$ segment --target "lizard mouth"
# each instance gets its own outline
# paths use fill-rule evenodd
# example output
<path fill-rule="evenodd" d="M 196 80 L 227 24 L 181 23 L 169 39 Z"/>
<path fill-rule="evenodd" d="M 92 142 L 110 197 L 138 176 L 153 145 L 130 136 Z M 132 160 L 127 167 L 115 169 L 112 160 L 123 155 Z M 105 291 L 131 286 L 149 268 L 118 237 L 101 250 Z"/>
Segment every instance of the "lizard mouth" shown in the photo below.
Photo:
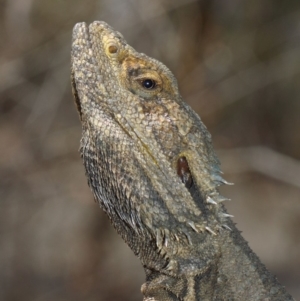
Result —
<path fill-rule="evenodd" d="M 80 69 L 76 64 L 77 59 L 81 56 L 82 51 L 87 41 L 89 41 L 89 36 L 88 29 L 86 23 L 82 22 L 75 25 L 74 30 L 73 28 L 72 43 L 71 68 L 71 81 L 72 91 L 74 98 L 75 104 L 81 120 L 82 120 L 82 106 L 80 98 L 77 87 L 77 81 L 80 82 L 79 78 L 75 75 L 78 71 L 78 69 Z"/>
<path fill-rule="evenodd" d="M 93 51 L 91 31 L 91 26 L 93 26 L 93 23 L 97 23 L 98 27 L 98 31 L 105 27 L 104 22 L 93 22 L 89 27 L 85 22 L 81 22 L 76 24 L 73 29 L 72 39 L 71 72 L 71 80 L 72 90 L 74 97 L 75 104 L 77 108 L 81 121 L 83 117 L 84 106 L 87 101 L 81 91 L 84 91 L 84 95 L 88 93 L 90 89 L 89 85 L 88 80 L 95 82 L 101 83 L 101 79 L 99 77 L 92 79 L 90 75 L 96 76 L 99 72 L 99 62 L 95 61 L 95 56 L 93 55 Z"/>

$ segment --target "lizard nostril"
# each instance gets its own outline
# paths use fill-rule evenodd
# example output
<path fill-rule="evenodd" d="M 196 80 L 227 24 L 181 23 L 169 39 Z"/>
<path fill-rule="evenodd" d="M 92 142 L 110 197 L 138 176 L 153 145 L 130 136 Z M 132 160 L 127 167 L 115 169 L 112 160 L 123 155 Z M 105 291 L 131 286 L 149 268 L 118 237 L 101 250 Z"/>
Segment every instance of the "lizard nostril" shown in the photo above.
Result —
<path fill-rule="evenodd" d="M 118 49 L 119 48 L 115 45 L 110 45 L 108 48 L 108 52 L 112 54 L 113 54 L 117 53 Z"/>

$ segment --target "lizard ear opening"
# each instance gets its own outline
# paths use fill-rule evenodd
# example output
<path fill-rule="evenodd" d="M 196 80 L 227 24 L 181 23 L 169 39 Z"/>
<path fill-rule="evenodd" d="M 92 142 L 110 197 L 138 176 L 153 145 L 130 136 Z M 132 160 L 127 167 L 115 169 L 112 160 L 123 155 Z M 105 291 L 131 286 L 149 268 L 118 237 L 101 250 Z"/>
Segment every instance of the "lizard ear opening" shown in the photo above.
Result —
<path fill-rule="evenodd" d="M 183 157 L 179 157 L 177 161 L 177 173 L 188 190 L 189 189 L 193 186 L 193 178 L 189 167 L 188 162 L 185 156 L 181 156 Z"/>

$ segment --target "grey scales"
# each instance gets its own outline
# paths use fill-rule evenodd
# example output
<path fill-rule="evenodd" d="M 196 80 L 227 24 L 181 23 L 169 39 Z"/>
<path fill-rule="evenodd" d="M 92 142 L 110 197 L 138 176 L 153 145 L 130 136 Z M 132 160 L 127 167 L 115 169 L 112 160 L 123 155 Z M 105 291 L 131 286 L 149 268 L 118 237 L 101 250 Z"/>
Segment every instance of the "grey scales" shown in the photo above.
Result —
<path fill-rule="evenodd" d="M 227 199 L 219 194 L 218 187 L 223 184 L 231 184 L 222 179 L 219 161 L 212 146 L 211 136 L 197 114 L 182 100 L 175 77 L 167 67 L 160 62 L 134 50 L 125 40 L 122 35 L 104 22 L 96 21 L 88 25 L 79 23 L 74 27 L 71 60 L 71 78 L 74 97 L 82 126 L 81 153 L 89 185 L 97 201 L 117 231 L 140 260 L 146 273 L 146 281 L 141 288 L 144 301 L 222 301 L 236 301 L 247 300 L 273 301 L 294 300 L 285 289 L 260 261 L 236 228 L 223 204 Z"/>

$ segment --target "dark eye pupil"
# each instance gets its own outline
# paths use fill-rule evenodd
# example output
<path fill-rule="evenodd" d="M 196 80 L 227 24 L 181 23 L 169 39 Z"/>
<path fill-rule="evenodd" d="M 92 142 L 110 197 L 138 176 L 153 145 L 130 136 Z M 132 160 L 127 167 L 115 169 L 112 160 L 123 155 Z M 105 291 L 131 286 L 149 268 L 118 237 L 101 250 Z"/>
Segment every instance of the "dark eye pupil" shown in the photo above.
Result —
<path fill-rule="evenodd" d="M 156 86 L 156 82 L 153 80 L 151 79 L 147 79 L 142 82 L 142 86 L 147 89 L 152 89 Z"/>

